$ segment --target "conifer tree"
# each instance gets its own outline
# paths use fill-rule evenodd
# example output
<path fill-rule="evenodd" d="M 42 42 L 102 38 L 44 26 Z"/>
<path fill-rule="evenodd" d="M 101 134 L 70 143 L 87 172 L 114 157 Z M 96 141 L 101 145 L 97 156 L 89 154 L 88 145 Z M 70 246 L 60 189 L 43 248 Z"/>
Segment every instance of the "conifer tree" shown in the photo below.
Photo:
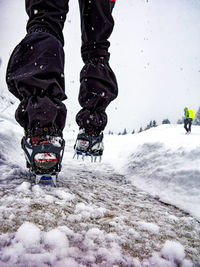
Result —
<path fill-rule="evenodd" d="M 162 124 L 170 124 L 170 123 L 169 119 L 164 119 L 162 122 Z"/>
<path fill-rule="evenodd" d="M 125 128 L 122 134 L 125 135 L 127 134 L 127 132 L 126 128 Z"/>
<path fill-rule="evenodd" d="M 177 124 L 183 124 L 183 119 L 179 119 L 177 122 Z"/>
<path fill-rule="evenodd" d="M 153 127 L 157 127 L 157 124 L 155 120 L 152 121 L 152 119 L 145 129 L 146 130 L 147 130 Z"/>
<path fill-rule="evenodd" d="M 152 127 L 157 127 L 157 124 L 155 120 L 153 120 L 153 124 Z"/>
<path fill-rule="evenodd" d="M 141 126 L 138 132 L 139 133 L 143 131 L 143 128 Z"/>
<path fill-rule="evenodd" d="M 200 106 L 198 110 L 199 111 L 197 111 L 195 116 L 194 123 L 192 124 L 196 125 L 200 125 Z"/>

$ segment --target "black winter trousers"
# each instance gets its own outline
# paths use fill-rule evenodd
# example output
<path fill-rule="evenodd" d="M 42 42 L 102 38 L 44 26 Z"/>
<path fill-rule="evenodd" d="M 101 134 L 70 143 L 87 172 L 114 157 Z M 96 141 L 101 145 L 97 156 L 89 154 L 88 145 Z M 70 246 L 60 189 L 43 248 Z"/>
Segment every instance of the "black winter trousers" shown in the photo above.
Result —
<path fill-rule="evenodd" d="M 184 127 L 187 133 L 188 132 L 190 131 L 191 132 L 192 119 L 190 118 L 186 118 L 188 119 L 184 119 Z"/>
<path fill-rule="evenodd" d="M 20 104 L 16 112 L 16 119 L 26 131 L 32 130 L 36 134 L 42 134 L 42 129 L 47 128 L 55 129 L 62 131 L 65 125 L 67 111 L 65 106 L 62 101 L 67 98 L 65 94 L 64 69 L 64 40 L 62 32 L 68 9 L 68 0 L 26 0 L 26 10 L 29 17 L 27 25 L 27 35 L 14 50 L 9 61 L 7 70 L 6 79 L 9 91 L 13 94 L 20 100 Z M 104 129 L 107 123 L 107 116 L 105 111 L 110 102 L 117 97 L 118 91 L 117 82 L 114 74 L 108 63 L 109 57 L 108 49 L 110 45 L 108 39 L 113 31 L 114 23 L 112 16 L 112 10 L 116 0 L 79 0 L 81 23 L 82 41 L 81 54 L 85 65 L 81 71 L 80 78 L 80 86 L 79 101 L 82 108 L 77 115 L 76 120 L 81 129 L 85 127 L 86 131 L 99 132 Z"/>

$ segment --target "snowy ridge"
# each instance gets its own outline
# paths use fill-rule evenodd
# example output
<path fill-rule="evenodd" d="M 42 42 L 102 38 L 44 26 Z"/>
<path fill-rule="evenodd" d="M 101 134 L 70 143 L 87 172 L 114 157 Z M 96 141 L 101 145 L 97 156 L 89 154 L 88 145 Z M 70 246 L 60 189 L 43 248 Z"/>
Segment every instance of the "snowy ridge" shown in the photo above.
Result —
<path fill-rule="evenodd" d="M 170 180 L 161 179 L 162 174 L 158 170 L 157 183 L 153 179 L 156 172 L 156 162 L 160 159 L 160 166 L 166 164 L 171 167 L 170 158 L 175 164 L 179 154 L 188 159 L 192 150 L 198 155 L 198 146 L 193 142 L 189 143 L 189 137 L 192 141 L 192 135 L 184 137 L 182 128 L 178 126 L 162 126 L 137 135 L 126 136 L 122 137 L 105 135 L 105 155 L 102 163 L 91 164 L 89 160 L 84 162 L 73 160 L 73 146 L 77 132 L 76 126 L 65 130 L 64 136 L 67 144 L 63 162 L 63 170 L 59 177 L 58 188 L 32 184 L 25 166 L 24 156 L 20 146 L 20 141 L 23 131 L 15 121 L 13 117 L 15 107 L 11 106 L 8 115 L 0 114 L 0 143 L 1 149 L 0 168 L 1 172 L 0 181 L 0 219 L 1 223 L 0 228 L 0 266 L 13 267 L 37 266 L 98 267 L 122 266 L 127 267 L 168 267 L 179 266 L 186 267 L 199 266 L 200 260 L 200 244 L 199 240 L 200 230 L 198 221 L 190 215 L 175 207 L 174 198 L 170 199 L 174 206 L 160 202 L 158 198 L 162 199 L 162 194 L 165 190 L 159 191 L 162 183 L 167 184 Z M 167 142 L 163 135 L 170 137 L 169 132 L 180 133 L 181 138 L 188 140 L 182 148 L 185 153 L 179 153 L 180 139 L 168 138 Z M 145 176 L 148 186 L 141 191 L 131 184 L 137 182 L 136 173 L 140 182 L 145 185 Z M 154 190 L 158 187 L 155 198 L 146 193 L 151 179 Z M 171 145 L 175 149 L 174 157 L 169 156 L 166 161 L 164 155 Z M 183 167 L 183 159 L 179 158 L 177 169 Z M 179 185 L 178 176 L 174 176 L 177 181 L 174 185 L 178 191 Z M 194 129 L 194 138 L 198 136 L 198 128 Z M 192 177 L 191 184 L 195 184 L 195 171 Z M 196 165 L 193 159 L 191 169 Z M 192 202 L 187 193 L 188 203 Z M 191 199 L 195 200 L 194 191 L 190 191 L 194 195 Z M 149 167 L 147 161 L 151 162 Z M 145 171 L 149 168 L 149 172 Z"/>

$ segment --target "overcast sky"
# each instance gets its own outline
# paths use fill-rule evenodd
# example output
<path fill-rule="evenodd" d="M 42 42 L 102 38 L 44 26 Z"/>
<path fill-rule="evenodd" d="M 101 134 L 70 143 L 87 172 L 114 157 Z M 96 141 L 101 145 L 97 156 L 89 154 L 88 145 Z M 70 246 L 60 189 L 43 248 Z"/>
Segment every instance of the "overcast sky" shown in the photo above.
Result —
<path fill-rule="evenodd" d="M 119 87 L 119 97 L 108 107 L 109 122 L 107 128 L 117 132 L 126 127 L 130 133 L 134 128 L 137 132 L 140 126 L 145 127 L 148 122 L 155 119 L 159 124 L 167 117 L 172 123 L 176 123 L 178 119 L 182 117 L 184 107 L 187 106 L 197 111 L 200 105 L 200 1 L 194 0 L 117 0 L 113 14 L 115 21 L 115 27 L 111 39 L 111 58 L 110 63 L 117 76 Z M 70 11 L 67 18 L 64 31 L 65 39 L 66 64 L 65 71 L 67 100 L 65 103 L 68 109 L 68 123 L 74 124 L 75 116 L 79 109 L 79 105 L 77 100 L 79 88 L 79 73 L 82 65 L 80 54 L 80 26 L 78 1 L 70 0 Z M 6 66 L 9 56 L 13 49 L 25 34 L 25 27 L 27 18 L 24 8 L 24 0 L 0 0 L 0 8 L 1 12 L 0 21 L 0 55 L 2 62 L 0 69 L 0 94 L 8 95 L 4 79 Z"/>

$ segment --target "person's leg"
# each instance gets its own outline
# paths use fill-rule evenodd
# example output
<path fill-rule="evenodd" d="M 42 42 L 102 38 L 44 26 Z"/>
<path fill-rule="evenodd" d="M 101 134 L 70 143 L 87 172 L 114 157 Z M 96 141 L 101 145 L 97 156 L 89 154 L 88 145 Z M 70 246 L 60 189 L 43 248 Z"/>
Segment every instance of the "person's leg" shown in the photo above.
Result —
<path fill-rule="evenodd" d="M 68 12 L 68 4 L 69 0 L 50 0 L 52 1 L 46 0 L 26 0 L 26 11 L 29 17 L 29 19 L 27 25 L 27 31 L 28 33 L 35 32 L 39 32 L 41 31 L 48 32 L 54 35 L 57 39 L 61 41 L 62 45 L 64 45 L 64 40 L 62 32 L 64 25 L 66 17 L 66 15 Z"/>
<path fill-rule="evenodd" d="M 187 133 L 188 131 L 187 125 L 188 123 L 188 119 L 184 119 L 184 127 L 186 131 Z"/>
<path fill-rule="evenodd" d="M 26 11 L 29 16 L 29 20 L 27 24 L 27 34 L 25 37 L 15 49 L 12 54 L 8 64 L 6 79 L 8 87 L 11 93 L 15 95 L 21 102 L 16 112 L 16 119 L 28 134 L 38 135 L 42 135 L 44 129 L 48 134 L 52 131 L 62 132 L 65 125 L 66 114 L 66 110 L 65 106 L 62 102 L 66 97 L 64 90 L 64 55 L 63 46 L 64 44 L 62 32 L 66 15 L 68 11 L 68 0 L 54 0 L 50 1 L 46 0 L 26 0 Z"/>
<path fill-rule="evenodd" d="M 108 50 L 110 44 L 108 40 L 113 30 L 114 25 L 114 21 L 112 16 L 112 12 L 115 2 L 110 0 L 79 0 L 80 10 L 81 21 L 82 43 L 81 51 L 82 55 L 83 61 L 86 62 L 93 57 L 102 56 L 105 58 L 109 59 L 109 55 Z"/>
<path fill-rule="evenodd" d="M 64 54 L 63 47 L 64 43 L 62 31 L 68 7 L 68 0 L 26 0 L 26 10 L 29 16 L 29 20 L 27 24 L 27 35 L 14 50 L 8 64 L 6 78 L 8 89 L 21 101 L 16 113 L 16 119 L 25 131 L 25 137 L 22 138 L 21 144 L 26 156 L 27 166 L 36 176 L 35 181 L 37 184 L 42 177 L 51 177 L 55 186 L 56 184 L 56 178 L 61 169 L 61 163 L 63 155 L 65 142 L 62 136 L 62 130 L 64 129 L 67 111 L 65 106 L 62 101 L 66 99 L 64 84 Z"/>
<path fill-rule="evenodd" d="M 108 40 L 112 32 L 114 25 L 112 14 L 112 10 L 114 6 L 114 0 L 79 0 L 81 20 L 82 42 L 81 52 L 82 54 L 82 58 L 85 64 L 81 72 L 80 77 L 81 86 L 80 84 L 79 102 L 82 108 L 79 112 L 76 117 L 77 124 L 87 132 L 97 135 L 104 129 L 107 123 L 107 116 L 105 111 L 110 102 L 116 98 L 118 93 L 117 81 L 113 72 L 109 65 L 108 61 L 110 56 L 108 50 L 110 44 Z"/>
<path fill-rule="evenodd" d="M 188 131 L 191 132 L 192 119 L 189 119 L 188 124 Z"/>

